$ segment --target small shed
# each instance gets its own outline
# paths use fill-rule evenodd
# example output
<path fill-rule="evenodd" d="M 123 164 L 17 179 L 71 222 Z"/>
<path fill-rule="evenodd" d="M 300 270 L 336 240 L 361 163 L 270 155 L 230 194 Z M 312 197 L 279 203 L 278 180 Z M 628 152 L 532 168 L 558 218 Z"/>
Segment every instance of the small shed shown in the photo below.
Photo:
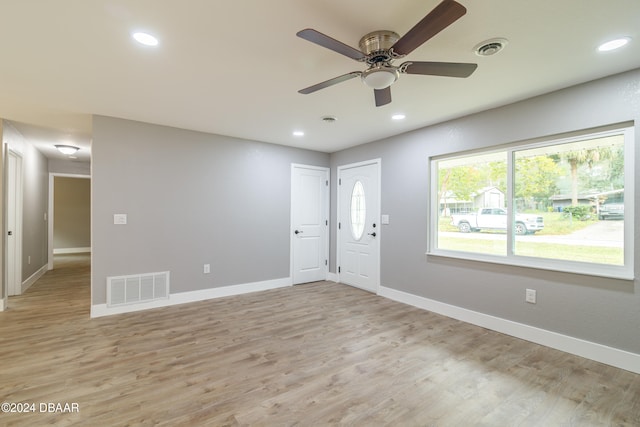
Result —
<path fill-rule="evenodd" d="M 494 186 L 489 186 L 481 189 L 476 192 L 473 196 L 473 200 L 474 208 L 489 207 L 499 207 L 501 208 L 506 207 L 505 198 L 505 194 L 501 190 Z"/>

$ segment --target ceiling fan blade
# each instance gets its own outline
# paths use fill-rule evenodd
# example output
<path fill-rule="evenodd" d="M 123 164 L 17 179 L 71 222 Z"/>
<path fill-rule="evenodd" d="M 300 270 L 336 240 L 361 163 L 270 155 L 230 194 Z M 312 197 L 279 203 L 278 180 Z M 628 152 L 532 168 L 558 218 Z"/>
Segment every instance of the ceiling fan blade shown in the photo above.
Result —
<path fill-rule="evenodd" d="M 406 55 L 450 25 L 466 13 L 466 8 L 460 4 L 453 0 L 444 0 L 395 43 L 392 49 L 397 55 Z"/>
<path fill-rule="evenodd" d="M 400 69 L 403 73 L 410 74 L 430 75 L 465 78 L 470 76 L 477 69 L 477 64 L 469 63 L 430 62 L 425 62 L 418 61 L 414 62 L 407 62 L 401 65 Z"/>
<path fill-rule="evenodd" d="M 339 76 L 317 84 L 297 91 L 302 94 L 309 94 L 328 87 L 345 81 L 361 75 L 363 73 L 356 71 Z"/>
<path fill-rule="evenodd" d="M 356 49 L 330 37 L 313 29 L 306 29 L 299 31 L 296 35 L 299 37 L 316 44 L 341 54 L 358 61 L 364 60 L 366 57 L 362 52 Z"/>
<path fill-rule="evenodd" d="M 391 91 L 390 86 L 384 89 L 374 89 L 374 91 L 376 107 L 384 106 L 385 105 L 391 103 Z"/>

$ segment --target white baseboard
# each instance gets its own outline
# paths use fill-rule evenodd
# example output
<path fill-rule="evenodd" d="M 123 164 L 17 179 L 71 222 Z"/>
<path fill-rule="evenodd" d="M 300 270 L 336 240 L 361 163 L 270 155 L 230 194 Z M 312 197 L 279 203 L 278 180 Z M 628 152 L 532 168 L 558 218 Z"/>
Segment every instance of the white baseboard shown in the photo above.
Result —
<path fill-rule="evenodd" d="M 493 316 L 455 306 L 382 286 L 379 289 L 378 295 L 419 308 L 479 326 L 572 354 L 640 374 L 640 354 L 637 354 L 554 332 L 511 321 Z"/>
<path fill-rule="evenodd" d="M 79 247 L 77 248 L 54 248 L 53 251 L 54 254 L 64 254 L 83 253 L 90 253 L 91 251 L 91 247 Z"/>
<path fill-rule="evenodd" d="M 108 307 L 107 304 L 99 304 L 91 306 L 91 316 L 92 318 L 138 311 L 175 305 L 237 295 L 254 292 L 292 286 L 292 277 L 284 278 L 222 287 L 172 294 L 167 299 L 151 301 L 151 302 L 126 305 L 122 306 Z"/>
<path fill-rule="evenodd" d="M 5 311 L 5 310 L 7 306 L 7 298 L 5 297 L 1 299 L 0 300 L 0 312 Z"/>
<path fill-rule="evenodd" d="M 338 279 L 338 275 L 335 273 L 328 272 L 326 280 L 329 281 L 336 282 L 336 284 L 339 280 Z"/>
<path fill-rule="evenodd" d="M 48 265 L 46 264 L 32 274 L 29 278 L 22 282 L 21 287 L 21 294 L 23 293 L 34 283 L 48 271 Z"/>

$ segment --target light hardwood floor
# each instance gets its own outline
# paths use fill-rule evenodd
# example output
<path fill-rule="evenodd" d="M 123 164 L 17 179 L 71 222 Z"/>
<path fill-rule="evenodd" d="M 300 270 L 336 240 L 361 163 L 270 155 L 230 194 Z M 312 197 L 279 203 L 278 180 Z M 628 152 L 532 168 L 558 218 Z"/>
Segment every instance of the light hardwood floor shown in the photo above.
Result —
<path fill-rule="evenodd" d="M 411 307 L 343 285 L 324 282 L 90 320 L 89 315 L 89 265 L 85 256 L 69 255 L 57 257 L 56 266 L 22 296 L 10 298 L 8 311 L 0 313 L 0 401 L 13 402 L 44 403 L 78 403 L 79 413 L 0 413 L 0 425 L 66 425 L 113 426 L 136 425 L 223 425 L 492 426 L 640 426 L 640 375 L 624 371 Z"/>

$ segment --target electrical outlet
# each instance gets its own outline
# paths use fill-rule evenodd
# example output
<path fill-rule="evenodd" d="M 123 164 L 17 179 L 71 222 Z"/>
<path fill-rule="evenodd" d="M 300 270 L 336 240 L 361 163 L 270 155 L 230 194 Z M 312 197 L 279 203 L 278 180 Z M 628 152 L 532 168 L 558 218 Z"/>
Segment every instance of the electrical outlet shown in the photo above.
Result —
<path fill-rule="evenodd" d="M 536 290 L 530 289 L 526 289 L 525 299 L 527 303 L 535 304 L 536 302 Z"/>
<path fill-rule="evenodd" d="M 204 268 L 203 270 L 204 274 L 209 274 L 211 272 L 210 269 L 210 264 L 204 264 Z"/>

